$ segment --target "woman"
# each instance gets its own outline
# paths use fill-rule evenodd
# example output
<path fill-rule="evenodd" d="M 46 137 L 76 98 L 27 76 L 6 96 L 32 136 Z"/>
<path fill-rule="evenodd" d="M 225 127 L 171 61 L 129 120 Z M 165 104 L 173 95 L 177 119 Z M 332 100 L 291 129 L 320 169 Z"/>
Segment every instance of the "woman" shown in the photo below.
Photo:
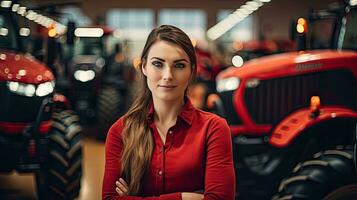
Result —
<path fill-rule="evenodd" d="M 102 197 L 106 200 L 112 199 L 135 200 L 143 199 L 158 200 L 193 200 L 208 199 L 230 200 L 234 199 L 235 185 L 231 141 L 229 128 L 225 120 L 213 114 L 201 111 L 194 108 L 186 96 L 188 85 L 195 78 L 196 70 L 196 58 L 194 49 L 188 36 L 183 31 L 173 26 L 163 25 L 150 32 L 141 56 L 140 73 L 142 77 L 141 89 L 128 112 L 113 125 L 109 131 L 106 142 L 106 161 Z"/>

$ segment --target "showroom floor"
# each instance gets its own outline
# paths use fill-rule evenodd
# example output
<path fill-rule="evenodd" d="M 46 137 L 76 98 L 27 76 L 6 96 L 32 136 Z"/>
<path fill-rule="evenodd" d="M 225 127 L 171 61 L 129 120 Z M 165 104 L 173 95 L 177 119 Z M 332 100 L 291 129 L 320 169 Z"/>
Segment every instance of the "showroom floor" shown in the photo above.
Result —
<path fill-rule="evenodd" d="M 82 185 L 80 197 L 76 200 L 97 200 L 101 199 L 101 188 L 104 169 L 104 143 L 87 137 L 84 141 L 84 175 L 82 179 Z M 34 176 L 30 174 L 21 174 L 13 173 L 15 174 L 6 175 L 0 174 L 0 200 L 36 200 L 35 185 L 34 180 Z"/>

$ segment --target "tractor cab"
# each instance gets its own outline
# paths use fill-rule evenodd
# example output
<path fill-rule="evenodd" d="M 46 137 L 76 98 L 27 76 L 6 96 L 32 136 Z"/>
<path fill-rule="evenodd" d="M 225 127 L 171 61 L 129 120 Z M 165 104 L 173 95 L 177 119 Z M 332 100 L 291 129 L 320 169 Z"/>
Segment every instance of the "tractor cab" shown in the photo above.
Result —
<path fill-rule="evenodd" d="M 356 50 L 356 41 L 355 37 L 356 33 L 356 17 L 357 13 L 355 8 L 353 8 L 354 6 L 343 4 L 332 4 L 329 9 L 321 10 L 313 10 L 308 14 L 306 18 L 300 18 L 296 21 L 294 30 L 295 32 L 292 37 L 296 42 L 298 50 L 317 49 L 349 49 Z"/>

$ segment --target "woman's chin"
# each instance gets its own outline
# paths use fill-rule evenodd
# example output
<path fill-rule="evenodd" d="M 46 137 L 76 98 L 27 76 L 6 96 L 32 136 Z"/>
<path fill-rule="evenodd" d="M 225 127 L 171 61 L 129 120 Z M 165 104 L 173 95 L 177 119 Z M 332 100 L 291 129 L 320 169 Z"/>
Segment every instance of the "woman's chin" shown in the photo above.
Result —
<path fill-rule="evenodd" d="M 158 100 L 165 101 L 177 101 L 178 99 L 182 99 L 183 97 L 183 95 L 179 95 L 167 94 L 159 94 L 161 95 L 157 95 L 156 97 Z"/>

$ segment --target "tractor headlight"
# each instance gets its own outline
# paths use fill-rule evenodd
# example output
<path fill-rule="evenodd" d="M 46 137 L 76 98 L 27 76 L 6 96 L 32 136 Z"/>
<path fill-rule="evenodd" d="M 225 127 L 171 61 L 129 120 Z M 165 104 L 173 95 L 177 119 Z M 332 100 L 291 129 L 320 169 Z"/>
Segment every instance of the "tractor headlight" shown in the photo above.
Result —
<path fill-rule="evenodd" d="M 54 82 L 46 82 L 44 83 L 43 83 L 39 85 L 38 86 L 36 90 L 36 95 L 39 96 L 45 96 L 53 92 L 54 90 L 54 86 L 55 86 Z"/>
<path fill-rule="evenodd" d="M 95 77 L 95 71 L 93 70 L 76 70 L 74 73 L 74 78 L 79 81 L 83 82 L 87 82 L 93 80 Z"/>
<path fill-rule="evenodd" d="M 232 78 L 227 78 L 218 80 L 217 82 L 217 86 L 216 88 L 218 92 L 221 92 L 234 90 L 238 88 L 240 81 L 240 79 L 235 77 L 230 77 Z"/>
<path fill-rule="evenodd" d="M 33 95 L 40 96 L 45 96 L 53 92 L 54 88 L 54 82 L 47 82 L 39 84 L 36 89 L 36 85 L 30 84 L 21 83 L 12 81 L 8 81 L 7 84 L 7 86 L 10 91 L 19 95 L 30 97 L 35 96 Z"/>

